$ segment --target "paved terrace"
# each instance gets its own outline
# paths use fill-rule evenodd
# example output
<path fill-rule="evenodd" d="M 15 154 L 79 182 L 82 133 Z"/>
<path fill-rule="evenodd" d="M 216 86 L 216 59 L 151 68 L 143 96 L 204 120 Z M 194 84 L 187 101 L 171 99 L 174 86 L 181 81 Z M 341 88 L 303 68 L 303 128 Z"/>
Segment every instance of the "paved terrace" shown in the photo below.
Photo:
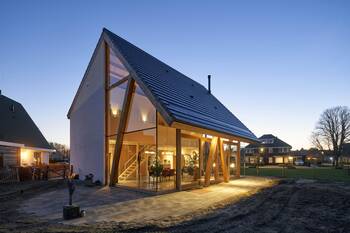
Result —
<path fill-rule="evenodd" d="M 80 225 L 114 221 L 115 222 L 141 224 L 147 223 L 161 225 L 182 220 L 189 216 L 201 213 L 205 213 L 212 208 L 217 207 L 225 203 L 238 201 L 242 198 L 255 193 L 261 189 L 275 185 L 275 181 L 267 178 L 247 177 L 240 179 L 231 181 L 228 183 L 223 183 L 204 188 L 161 195 L 152 196 L 148 194 L 117 188 L 91 188 L 82 186 L 78 186 L 74 195 L 74 203 L 80 205 L 82 209 L 86 209 L 86 216 L 82 218 L 67 221 L 63 221 L 62 216 L 62 206 L 67 203 L 68 196 L 66 188 L 59 190 L 42 194 L 35 197 L 29 200 L 23 205 L 19 211 L 33 214 L 39 217 L 68 224 Z"/>

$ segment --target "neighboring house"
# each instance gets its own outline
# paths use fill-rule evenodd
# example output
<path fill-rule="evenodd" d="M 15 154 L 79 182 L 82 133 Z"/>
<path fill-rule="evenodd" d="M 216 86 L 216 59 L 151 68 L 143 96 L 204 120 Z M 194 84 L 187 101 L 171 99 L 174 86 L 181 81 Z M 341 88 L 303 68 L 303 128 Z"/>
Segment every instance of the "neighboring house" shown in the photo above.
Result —
<path fill-rule="evenodd" d="M 265 164 L 282 164 L 293 163 L 300 156 L 292 156 L 291 151 L 292 147 L 288 144 L 277 137 L 271 134 L 265 134 L 259 138 L 259 143 L 250 144 L 244 148 L 245 152 L 245 157 L 246 163 L 251 164 L 256 164 L 258 163 L 262 165 Z"/>
<path fill-rule="evenodd" d="M 228 158 L 237 150 L 237 161 L 239 161 L 240 142 L 257 142 L 255 135 L 239 120 L 203 86 L 130 43 L 109 31 L 104 29 L 68 113 L 70 121 L 70 136 L 71 162 L 74 171 L 82 178 L 90 173 L 94 175 L 94 179 L 110 185 L 118 184 L 136 188 L 161 190 L 168 189 L 181 189 L 188 186 L 205 184 L 206 185 L 213 181 L 227 180 L 229 175 L 229 166 L 233 167 Z M 240 168 L 239 162 L 235 170 L 237 176 L 239 176 Z"/>
<path fill-rule="evenodd" d="M 350 164 L 350 143 L 345 143 L 343 147 L 342 157 L 341 155 L 340 159 L 340 162 L 344 164 Z"/>
<path fill-rule="evenodd" d="M 40 131 L 21 104 L 1 94 L 0 91 L 0 169 L 3 168 L 17 166 L 27 166 L 44 163 L 49 164 L 49 154 L 54 151 L 50 146 Z"/>

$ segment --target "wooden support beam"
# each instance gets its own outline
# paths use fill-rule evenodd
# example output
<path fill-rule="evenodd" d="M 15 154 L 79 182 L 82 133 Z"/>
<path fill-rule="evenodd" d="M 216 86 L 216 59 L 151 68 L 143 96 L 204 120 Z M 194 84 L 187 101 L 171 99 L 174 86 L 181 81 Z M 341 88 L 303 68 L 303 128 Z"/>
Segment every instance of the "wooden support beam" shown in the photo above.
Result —
<path fill-rule="evenodd" d="M 204 151 L 205 143 L 207 143 L 203 140 L 199 139 L 200 141 L 199 156 L 199 184 L 201 184 L 202 173 L 203 169 L 204 157 Z"/>
<path fill-rule="evenodd" d="M 213 137 L 211 142 L 209 154 L 207 161 L 205 175 L 205 186 L 209 186 L 210 183 L 211 169 L 213 162 L 214 155 L 216 154 L 217 146 L 218 137 Z"/>
<path fill-rule="evenodd" d="M 238 142 L 237 146 L 236 161 L 236 178 L 240 178 L 240 161 L 241 160 L 240 156 L 241 158 L 240 153 L 240 142 Z"/>
<path fill-rule="evenodd" d="M 104 91 L 105 98 L 104 113 L 105 129 L 105 148 L 104 152 L 105 156 L 105 185 L 107 185 L 109 181 L 110 163 L 109 147 L 108 134 L 108 126 L 109 128 L 108 121 L 108 115 L 109 95 L 109 90 L 108 92 L 109 86 L 109 63 L 110 65 L 109 56 L 110 56 L 108 44 L 105 41 L 105 47 L 104 45 L 105 51 L 105 93 Z"/>
<path fill-rule="evenodd" d="M 224 145 L 222 140 L 220 140 L 220 154 L 221 162 L 223 173 L 224 182 L 228 182 L 229 181 L 228 170 L 227 161 L 224 154 Z"/>
<path fill-rule="evenodd" d="M 216 182 L 219 182 L 219 153 L 218 149 L 219 143 L 217 143 L 217 147 L 216 152 L 214 155 L 214 161 L 215 165 L 214 170 L 214 177 Z M 220 140 L 219 138 L 218 140 Z"/>
<path fill-rule="evenodd" d="M 118 182 L 119 167 L 119 163 L 123 142 L 123 138 L 128 116 L 130 106 L 133 92 L 135 85 L 135 81 L 131 77 L 128 81 L 128 83 L 124 99 L 123 106 L 117 131 L 116 143 L 113 157 L 112 168 L 110 178 L 110 185 L 113 185 Z"/>
<path fill-rule="evenodd" d="M 176 129 L 176 190 L 181 191 L 181 169 L 182 161 L 181 144 L 181 129 Z"/>

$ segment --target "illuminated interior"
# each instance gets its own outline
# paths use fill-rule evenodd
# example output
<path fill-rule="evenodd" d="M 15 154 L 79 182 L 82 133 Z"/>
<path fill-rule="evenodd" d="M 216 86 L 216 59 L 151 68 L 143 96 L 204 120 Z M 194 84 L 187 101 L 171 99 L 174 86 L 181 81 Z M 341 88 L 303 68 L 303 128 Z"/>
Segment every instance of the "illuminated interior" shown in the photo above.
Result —
<path fill-rule="evenodd" d="M 124 71 L 125 68 L 116 57 L 110 57 L 111 63 L 109 77 L 110 88 L 108 89 L 107 108 L 107 146 L 106 160 L 107 180 L 112 175 L 117 178 L 118 185 L 126 186 L 159 191 L 176 189 L 179 182 L 182 187 L 203 185 L 205 178 L 212 140 L 215 136 L 187 130 L 181 130 L 181 159 L 176 157 L 177 150 L 176 133 L 176 129 L 168 125 L 137 83 L 132 87 L 132 94 L 128 110 L 123 109 L 126 94 L 129 80 L 127 71 Z M 228 175 L 234 176 L 236 167 L 236 147 L 232 145 L 233 141 L 223 138 L 216 144 L 218 148 L 216 153 L 212 155 L 214 157 L 210 169 L 210 180 L 218 181 L 223 180 L 223 172 L 226 168 Z M 127 110 L 127 118 L 125 116 L 125 127 L 124 131 L 118 134 L 119 127 L 122 115 Z M 119 157 L 115 152 L 116 143 L 121 143 L 121 149 Z M 113 161 L 114 159 L 117 166 L 115 172 L 112 168 Z M 181 161 L 181 166 L 177 165 L 177 161 Z M 220 145 L 223 145 L 223 149 L 219 149 Z M 111 51 L 111 56 L 116 56 Z"/>

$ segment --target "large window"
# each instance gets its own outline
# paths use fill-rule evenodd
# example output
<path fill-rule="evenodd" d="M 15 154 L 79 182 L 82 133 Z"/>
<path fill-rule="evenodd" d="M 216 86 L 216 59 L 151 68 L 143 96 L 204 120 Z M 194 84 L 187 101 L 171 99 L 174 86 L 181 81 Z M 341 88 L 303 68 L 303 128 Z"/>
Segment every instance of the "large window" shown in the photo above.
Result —
<path fill-rule="evenodd" d="M 200 158 L 199 151 L 199 142 L 200 142 L 199 138 L 194 137 L 188 134 L 182 134 L 181 141 L 181 147 L 182 160 L 181 169 L 182 175 L 181 173 L 182 183 L 183 185 L 195 183 L 199 183 L 200 176 L 199 163 L 200 163 L 199 156 Z"/>
<path fill-rule="evenodd" d="M 125 93 L 127 85 L 127 80 L 119 85 L 110 89 L 108 92 L 109 98 L 109 102 L 107 111 L 108 117 L 108 133 L 107 131 L 108 136 L 117 134 L 117 130 L 119 125 L 120 118 L 122 110 Z"/>
<path fill-rule="evenodd" d="M 143 130 L 130 133 L 125 133 L 123 138 L 123 142 L 121 154 L 119 162 L 119 180 L 119 184 L 147 189 L 151 189 L 155 188 L 155 181 L 150 175 L 151 167 L 155 165 L 156 157 L 156 129 L 151 129 L 149 130 Z"/>
<path fill-rule="evenodd" d="M 131 132 L 144 129 L 155 128 L 156 126 L 156 111 L 153 105 L 148 99 L 143 92 L 140 87 L 136 84 L 134 90 L 130 107 L 130 109 L 127 122 L 126 132 Z"/>
<path fill-rule="evenodd" d="M 158 154 L 157 159 L 162 168 L 161 178 L 158 186 L 163 190 L 168 189 L 175 189 L 176 173 L 176 129 L 167 126 L 159 113 L 158 115 L 157 136 Z"/>
<path fill-rule="evenodd" d="M 109 49 L 109 86 L 111 86 L 119 81 L 124 78 L 130 75 L 129 74 L 129 73 L 118 57 L 116 55 L 112 49 Z"/>

